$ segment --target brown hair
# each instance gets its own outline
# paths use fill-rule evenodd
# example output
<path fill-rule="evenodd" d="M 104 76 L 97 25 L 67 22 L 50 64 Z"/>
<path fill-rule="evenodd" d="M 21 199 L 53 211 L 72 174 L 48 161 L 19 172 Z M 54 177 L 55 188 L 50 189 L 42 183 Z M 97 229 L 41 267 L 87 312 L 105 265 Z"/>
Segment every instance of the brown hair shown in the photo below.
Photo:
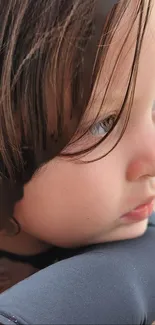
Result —
<path fill-rule="evenodd" d="M 14 188 L 20 188 L 29 180 L 36 169 L 49 160 L 60 154 L 62 150 L 69 142 L 77 129 L 89 103 L 92 93 L 108 52 L 108 46 L 102 45 L 109 45 L 119 22 L 131 0 L 123 0 L 114 6 L 106 18 L 108 1 L 98 0 L 19 0 L 0 0 L 0 113 L 0 190 L 3 195 L 0 204 L 3 208 L 2 229 L 6 223 L 7 214 L 12 214 L 13 208 L 13 203 L 22 197 L 22 190 L 17 196 Z M 151 0 L 148 1 L 148 9 L 145 19 L 145 24 L 143 21 L 145 0 L 139 0 L 131 26 L 138 17 L 139 21 L 134 57 L 127 89 L 119 115 L 109 133 L 113 130 L 119 119 L 130 96 L 133 100 L 140 50 L 148 18 Z M 91 150 L 105 139 L 101 139 L 94 146 L 67 155 L 73 157 Z M 9 192 L 12 200 L 8 210 L 3 207 Z M 130 33 L 130 29 L 124 43 L 124 45 Z M 125 130 L 124 126 L 121 136 Z M 118 1 L 109 1 L 114 3 Z"/>

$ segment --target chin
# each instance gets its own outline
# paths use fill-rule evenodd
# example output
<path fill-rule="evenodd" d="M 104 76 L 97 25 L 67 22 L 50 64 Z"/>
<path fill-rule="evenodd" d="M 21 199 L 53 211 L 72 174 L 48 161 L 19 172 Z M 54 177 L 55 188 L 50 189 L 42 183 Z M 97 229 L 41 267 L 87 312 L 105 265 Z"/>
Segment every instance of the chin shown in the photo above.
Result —
<path fill-rule="evenodd" d="M 133 223 L 129 226 L 128 224 L 129 230 L 128 228 L 127 235 L 129 236 L 128 239 L 131 239 L 143 236 L 147 230 L 148 226 L 148 220 L 144 220 L 139 222 Z"/>
<path fill-rule="evenodd" d="M 122 225 L 117 228 L 110 231 L 106 234 L 102 235 L 102 237 L 98 238 L 96 241 L 96 243 L 112 242 L 113 241 L 127 240 L 137 238 L 143 236 L 147 230 L 148 226 L 148 220 L 144 220 L 139 222 L 127 224 Z"/>

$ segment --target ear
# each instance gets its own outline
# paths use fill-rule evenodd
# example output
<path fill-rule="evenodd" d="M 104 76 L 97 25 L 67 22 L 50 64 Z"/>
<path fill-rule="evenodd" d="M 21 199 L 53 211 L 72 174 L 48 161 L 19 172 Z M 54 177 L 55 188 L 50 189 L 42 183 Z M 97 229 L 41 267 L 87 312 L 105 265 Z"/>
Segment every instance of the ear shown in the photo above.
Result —
<path fill-rule="evenodd" d="M 0 293 L 1 293 L 6 290 L 10 287 L 11 280 L 9 276 L 9 273 L 7 268 L 3 263 L 3 257 L 0 262 Z"/>
<path fill-rule="evenodd" d="M 12 182 L 8 179 L 4 177 L 4 180 L 0 175 L 0 208 L 1 214 L 0 231 L 0 235 L 4 235 L 9 234 L 9 235 L 18 233 L 19 229 L 17 222 L 13 219 L 14 207 L 15 203 L 23 197 L 23 186 L 18 186 L 16 182 Z"/>

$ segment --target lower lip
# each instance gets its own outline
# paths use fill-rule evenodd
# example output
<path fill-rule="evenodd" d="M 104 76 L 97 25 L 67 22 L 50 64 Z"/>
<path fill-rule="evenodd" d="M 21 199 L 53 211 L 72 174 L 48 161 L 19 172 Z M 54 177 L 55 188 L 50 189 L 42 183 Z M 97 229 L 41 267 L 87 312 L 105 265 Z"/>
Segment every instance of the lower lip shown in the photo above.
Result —
<path fill-rule="evenodd" d="M 127 214 L 126 214 L 121 217 L 132 221 L 141 221 L 149 218 L 153 212 L 154 206 L 154 201 L 148 204 L 143 205 L 132 211 Z"/>

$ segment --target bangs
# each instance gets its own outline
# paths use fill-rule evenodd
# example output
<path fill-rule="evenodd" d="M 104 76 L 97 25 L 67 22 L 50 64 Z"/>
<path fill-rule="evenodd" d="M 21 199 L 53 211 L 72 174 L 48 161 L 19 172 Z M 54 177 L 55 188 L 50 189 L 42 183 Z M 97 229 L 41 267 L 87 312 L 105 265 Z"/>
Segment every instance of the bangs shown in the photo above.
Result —
<path fill-rule="evenodd" d="M 149 16 L 152 1 L 148 0 L 147 6 L 145 0 L 134 0 L 108 1 L 115 4 L 107 16 L 106 2 L 103 6 L 103 0 L 72 0 L 68 1 L 64 0 L 43 1 L 39 0 L 35 3 L 31 0 L 20 4 L 15 0 L 14 5 L 8 1 L 1 11 L 1 65 L 0 69 L 1 75 L 0 118 L 1 123 L 0 134 L 0 154 L 2 169 L 7 177 L 24 182 L 31 178 L 33 172 L 43 164 L 57 156 L 63 156 L 75 159 L 92 151 L 110 136 L 125 112 L 124 124 L 120 133 L 115 138 L 115 142 L 103 157 L 114 149 L 124 134 L 130 115 L 134 96 L 141 50 L 144 36 Z M 111 97 L 111 85 L 118 74 L 118 67 L 123 65 L 122 56 L 133 29 L 136 29 L 135 36 L 135 42 L 133 46 L 133 58 L 127 72 L 128 78 L 125 91 L 122 97 L 118 115 L 112 127 L 108 133 L 93 144 L 87 143 L 79 150 L 75 147 L 78 141 L 84 139 L 91 127 L 95 124 L 102 112 L 104 113 L 106 100 Z M 112 68 L 108 76 L 103 73 L 110 52 L 121 24 L 130 7 L 134 2 L 134 9 L 127 22 L 128 27 L 125 32 L 118 51 L 113 56 Z M 101 77 L 106 80 L 106 89 L 100 93 L 102 98 L 99 106 L 96 106 L 96 97 Z M 95 108 L 95 114 L 83 129 L 82 125 L 84 121 Z"/>
<path fill-rule="evenodd" d="M 2 218 L 0 230 L 8 226 L 9 217 L 13 219 L 14 204 L 22 198 L 24 184 L 30 181 L 36 170 L 56 156 L 77 160 L 91 152 L 110 137 L 124 114 L 124 123 L 119 135 L 115 136 L 115 142 L 104 155 L 100 155 L 96 160 L 105 156 L 115 148 L 125 131 L 130 115 L 134 97 L 141 49 L 150 11 L 152 0 L 144 0 L 123 0 L 119 2 L 112 0 L 36 0 L 19 1 L 15 0 L 0 1 L 0 80 L 1 84 L 0 95 L 0 195 L 1 199 L 0 206 Z M 123 51 L 135 25 L 136 31 L 133 58 L 129 68 L 126 88 L 122 97 L 118 115 L 113 126 L 105 136 L 92 143 L 86 140 L 86 136 L 91 128 L 105 111 L 106 100 L 112 97 L 111 90 L 111 85 L 118 74 L 118 67 L 121 63 Z M 107 62 L 111 48 L 120 25 L 129 7 L 133 3 L 135 9 L 129 21 L 129 25 L 118 53 L 113 55 L 114 61 L 107 81 L 103 72 Z M 97 92 L 102 74 L 106 82 L 106 89 L 102 91 L 100 105 L 96 105 Z M 84 141 L 84 145 L 78 148 L 79 141 Z M 111 4 L 115 4 L 110 12 L 107 17 Z M 94 117 L 87 120 L 90 115 Z"/>
<path fill-rule="evenodd" d="M 89 103 L 82 117 L 75 134 L 70 142 L 59 156 L 70 158 L 83 163 L 89 163 L 96 161 L 105 157 L 117 146 L 124 134 L 129 121 L 135 94 L 136 85 L 142 47 L 146 29 L 150 14 L 152 1 L 149 0 L 146 8 L 146 4 L 145 0 L 137 1 L 137 6 L 132 13 L 130 17 L 128 17 L 128 27 L 121 44 L 119 52 L 114 61 L 112 67 L 111 72 L 106 83 L 104 91 L 101 90 L 99 96 L 102 97 L 100 106 L 96 106 L 97 98 L 98 96 L 97 91 L 101 79 L 106 80 L 107 78 L 104 67 L 105 67 L 109 52 L 115 41 L 116 35 L 122 21 L 127 12 L 128 8 L 133 1 L 128 0 L 125 5 L 123 1 L 114 7 L 107 19 L 106 25 L 99 43 L 98 50 L 96 57 L 94 69 L 97 75 L 96 80 Z M 133 30 L 135 30 L 135 40 L 132 46 L 133 53 L 132 56 L 132 60 L 126 73 L 127 77 L 126 88 L 120 99 L 120 105 L 117 109 L 117 103 L 113 97 L 111 92 L 111 87 L 115 78 L 119 78 L 119 66 L 123 64 L 122 56 Z M 113 99 L 113 105 L 115 106 L 118 113 L 114 123 L 109 132 L 95 141 L 90 141 L 94 144 L 87 143 L 87 135 L 90 130 L 98 121 L 101 115 L 103 120 L 106 113 L 106 103 L 109 98 L 112 102 L 112 97 Z M 104 142 L 106 143 L 110 138 L 116 129 L 121 120 L 121 129 L 119 126 L 119 134 L 115 131 L 114 143 L 106 153 L 102 154 L 103 150 L 103 145 L 100 149 L 101 155 L 92 160 L 87 159 L 87 161 L 81 160 L 84 158 Z M 93 118 L 90 119 L 91 111 L 93 112 Z M 76 151 L 76 147 L 81 147 L 82 149 Z M 132 49 L 127 49 L 126 53 L 129 51 Z M 81 146 L 77 146 L 79 142 Z"/>
<path fill-rule="evenodd" d="M 88 105 L 98 72 L 101 52 L 98 47 L 105 24 L 105 18 L 112 4 L 118 1 L 111 0 L 106 3 L 101 0 L 52 0 L 37 0 L 34 6 L 34 1 L 20 2 L 11 0 L 0 6 L 1 31 L 0 72 L 1 82 L 0 105 L 0 157 L 3 167 L 1 173 L 12 179 L 25 182 L 30 178 L 36 169 L 59 154 L 72 138 Z M 112 13 L 105 29 L 105 36 L 111 25 L 110 20 L 114 19 Z"/>

